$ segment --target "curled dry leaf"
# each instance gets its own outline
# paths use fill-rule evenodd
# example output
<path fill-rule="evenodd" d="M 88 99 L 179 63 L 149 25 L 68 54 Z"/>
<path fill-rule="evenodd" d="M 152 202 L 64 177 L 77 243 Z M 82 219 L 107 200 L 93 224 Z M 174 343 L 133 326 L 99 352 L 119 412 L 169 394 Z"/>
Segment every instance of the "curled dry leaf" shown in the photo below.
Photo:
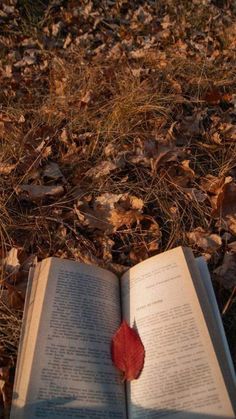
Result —
<path fill-rule="evenodd" d="M 204 192 L 210 193 L 216 195 L 220 192 L 220 189 L 224 183 L 224 178 L 219 178 L 210 174 L 205 175 L 207 176 L 201 177 L 200 181 L 200 185 Z"/>
<path fill-rule="evenodd" d="M 194 170 L 190 168 L 190 161 L 188 160 L 184 160 L 180 163 L 173 163 L 167 169 L 168 176 L 170 177 L 172 182 L 176 185 L 185 188 L 190 188 L 192 182 L 195 176 L 195 174 Z M 166 169 L 163 169 L 163 175 L 167 174 L 166 173 Z"/>
<path fill-rule="evenodd" d="M 91 100 L 91 96 L 92 92 L 91 91 L 87 91 L 83 96 L 80 101 L 81 101 L 81 105 L 85 105 L 89 104 Z"/>
<path fill-rule="evenodd" d="M 12 384 L 10 381 L 10 367 L 8 366 L 4 366 L 0 368 L 0 391 L 3 402 L 4 410 L 4 418 L 8 418 L 9 416 L 11 406 L 12 394 Z"/>
<path fill-rule="evenodd" d="M 165 164 L 173 161 L 173 162 L 177 161 L 179 156 L 183 155 L 183 151 L 179 148 L 175 147 L 174 143 L 171 141 L 163 141 L 147 140 L 143 142 L 140 141 L 139 147 L 135 150 L 135 154 L 130 157 L 130 161 L 135 164 L 141 164 L 147 167 L 151 166 L 152 170 L 155 171 L 161 166 Z"/>
<path fill-rule="evenodd" d="M 228 244 L 228 248 L 233 252 L 236 253 L 236 241 L 234 241 Z"/>
<path fill-rule="evenodd" d="M 32 185 L 34 184 L 28 185 L 24 184 L 19 186 L 15 189 L 17 194 L 22 198 L 24 199 L 28 199 L 34 201 L 35 201 L 48 197 L 58 197 L 63 195 L 64 193 L 64 187 L 61 185 L 53 185 L 49 186 L 39 185 Z"/>
<path fill-rule="evenodd" d="M 105 193 L 94 200 L 92 209 L 89 207 L 87 203 L 82 203 L 76 211 L 77 214 L 81 222 L 92 229 L 97 229 L 109 233 L 115 232 L 119 228 L 122 226 L 130 226 L 134 223 L 140 221 L 143 217 L 140 210 L 143 208 L 143 201 L 135 196 L 130 196 L 127 194 L 119 194 Z"/>
<path fill-rule="evenodd" d="M 195 245 L 204 250 L 211 253 L 217 250 L 221 247 L 222 243 L 221 237 L 220 236 L 216 234 L 212 234 L 206 231 L 205 231 L 200 227 L 199 227 L 194 230 L 193 231 L 186 234 L 191 244 Z"/>
<path fill-rule="evenodd" d="M 15 273 L 19 271 L 20 265 L 18 257 L 18 249 L 14 247 L 12 248 L 11 248 L 6 257 L 4 261 L 4 266 L 7 272 L 8 273 L 13 274 L 11 273 Z"/>
<path fill-rule="evenodd" d="M 16 289 L 15 287 L 11 286 L 8 283 L 7 287 L 8 295 L 8 303 L 9 307 L 18 310 L 18 309 L 21 310 L 24 308 L 24 299 L 25 295 L 21 292 Z"/>
<path fill-rule="evenodd" d="M 143 368 L 145 355 L 145 350 L 142 342 L 139 336 L 135 330 L 129 327 L 126 321 L 123 321 L 117 331 L 114 335 L 112 339 L 111 348 L 111 355 L 113 363 L 119 370 L 123 372 L 123 380 L 131 381 L 138 378 Z"/>
<path fill-rule="evenodd" d="M 207 194 L 199 189 L 195 188 L 184 188 L 184 193 L 189 197 L 191 201 L 195 201 L 199 203 L 201 203 L 205 202 L 208 198 Z"/>
<path fill-rule="evenodd" d="M 216 204 L 216 208 L 214 212 L 214 216 L 219 217 L 224 221 L 228 228 L 231 233 L 236 234 L 236 183 L 231 181 L 229 183 L 225 183 L 222 187 L 220 192 L 217 197 Z"/>
<path fill-rule="evenodd" d="M 226 185 L 231 183 L 233 179 L 232 178 L 231 176 L 223 177 L 218 178 L 210 174 L 209 174 L 200 179 L 200 186 L 202 190 L 208 194 L 208 197 L 211 204 L 212 210 L 213 215 L 217 218 L 220 214 L 221 216 L 220 209 L 221 203 L 223 198 L 225 189 L 227 190 L 227 186 Z"/>
<path fill-rule="evenodd" d="M 15 169 L 16 165 L 16 164 L 0 163 L 0 175 L 7 175 L 9 174 Z"/>
<path fill-rule="evenodd" d="M 115 243 L 112 239 L 105 235 L 101 234 L 96 236 L 96 243 L 98 243 L 101 250 L 101 258 L 105 263 L 112 262 L 112 249 Z"/>
<path fill-rule="evenodd" d="M 51 162 L 47 164 L 43 170 L 43 176 L 47 178 L 48 179 L 53 180 L 55 181 L 60 179 L 64 179 L 63 175 L 57 163 L 53 162 Z"/>
<path fill-rule="evenodd" d="M 203 100 L 212 105 L 216 105 L 220 103 L 222 99 L 224 94 L 219 91 L 218 89 L 214 88 L 215 89 L 208 90 L 205 94 L 203 98 Z"/>
<path fill-rule="evenodd" d="M 217 278 L 225 289 L 230 289 L 236 285 L 236 253 L 232 251 L 225 253 L 222 264 L 214 270 L 214 274 L 215 273 Z"/>
<path fill-rule="evenodd" d="M 190 116 L 186 116 L 182 121 L 179 126 L 179 129 L 180 133 L 190 137 L 193 136 L 199 135 L 204 133 L 204 127 L 203 123 L 204 113 L 201 111 L 197 110 Z"/>
<path fill-rule="evenodd" d="M 116 164 L 111 161 L 103 161 L 93 168 L 89 169 L 86 174 L 88 177 L 95 178 L 95 179 L 98 178 L 108 175 L 118 167 L 117 164 Z"/>

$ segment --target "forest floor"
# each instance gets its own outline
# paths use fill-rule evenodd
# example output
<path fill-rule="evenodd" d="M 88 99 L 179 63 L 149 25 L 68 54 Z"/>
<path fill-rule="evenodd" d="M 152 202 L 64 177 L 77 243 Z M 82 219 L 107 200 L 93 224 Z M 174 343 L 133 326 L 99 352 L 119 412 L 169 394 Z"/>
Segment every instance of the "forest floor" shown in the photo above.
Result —
<path fill-rule="evenodd" d="M 49 256 L 72 259 L 101 266 L 120 273 L 140 261 L 178 245 L 189 245 L 196 256 L 202 255 L 207 259 L 233 359 L 236 360 L 236 160 L 236 69 L 235 65 L 236 37 L 236 4 L 228 0 L 145 0 L 92 0 L 86 1 L 4 0 L 0 10 L 0 156 L 0 223 L 2 268 L 1 273 L 0 330 L 0 387 L 7 414 L 18 345 L 28 269 L 35 257 L 40 260 Z"/>

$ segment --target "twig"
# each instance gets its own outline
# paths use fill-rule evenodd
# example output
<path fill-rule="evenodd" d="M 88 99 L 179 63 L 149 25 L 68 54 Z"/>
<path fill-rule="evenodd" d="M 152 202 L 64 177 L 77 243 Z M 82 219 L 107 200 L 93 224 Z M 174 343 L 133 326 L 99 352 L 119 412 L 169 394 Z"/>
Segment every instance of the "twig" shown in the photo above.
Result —
<path fill-rule="evenodd" d="M 224 315 L 230 306 L 233 299 L 234 295 L 236 292 L 236 285 L 233 289 L 231 294 L 228 300 L 223 309 L 222 314 L 223 315 Z"/>

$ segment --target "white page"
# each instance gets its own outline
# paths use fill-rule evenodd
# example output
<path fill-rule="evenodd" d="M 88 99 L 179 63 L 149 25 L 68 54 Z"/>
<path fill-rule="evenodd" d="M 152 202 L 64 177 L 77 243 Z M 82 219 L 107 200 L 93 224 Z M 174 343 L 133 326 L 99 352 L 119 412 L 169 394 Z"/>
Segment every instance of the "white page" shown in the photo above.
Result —
<path fill-rule="evenodd" d="M 36 269 L 32 267 L 29 272 L 28 279 L 27 289 L 26 293 L 24 311 L 22 321 L 20 340 L 18 347 L 17 358 L 17 363 L 15 375 L 14 379 L 13 400 L 14 405 L 14 398 L 18 393 L 19 385 L 21 380 L 22 372 L 22 367 L 24 359 L 25 348 L 27 343 L 28 333 L 30 325 L 31 318 L 35 295 L 35 293 L 37 286 L 38 275 L 40 271 L 40 264 L 38 264 Z"/>
<path fill-rule="evenodd" d="M 128 271 L 122 278 L 122 301 L 124 317 L 131 325 L 135 324 L 142 340 L 146 351 L 144 369 L 138 380 L 134 380 L 127 386 L 128 394 L 129 419 L 144 418 L 162 418 L 188 419 L 217 418 L 235 418 L 215 353 L 191 278 L 182 249 L 177 248 L 143 262 Z"/>
<path fill-rule="evenodd" d="M 18 397 L 14 402 L 16 407 L 10 419 L 21 418 L 88 418 L 111 418 L 122 419 L 126 418 L 125 392 L 118 373 L 112 364 L 110 353 L 110 344 L 112 336 L 120 324 L 119 281 L 113 274 L 96 267 L 58 259 L 52 259 L 49 274 L 46 264 L 42 274 L 39 278 L 29 334 L 27 347 L 22 368 L 22 380 L 20 384 Z"/>

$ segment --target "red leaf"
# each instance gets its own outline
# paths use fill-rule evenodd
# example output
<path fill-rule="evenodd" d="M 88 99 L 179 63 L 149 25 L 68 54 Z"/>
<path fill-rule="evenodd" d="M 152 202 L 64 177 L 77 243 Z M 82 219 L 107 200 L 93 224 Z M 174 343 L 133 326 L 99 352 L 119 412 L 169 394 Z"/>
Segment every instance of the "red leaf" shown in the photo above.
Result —
<path fill-rule="evenodd" d="M 207 91 L 204 97 L 203 98 L 205 101 L 212 105 L 215 105 L 220 103 L 222 99 L 223 95 L 223 94 L 216 89 L 212 89 L 212 90 Z"/>
<path fill-rule="evenodd" d="M 143 368 L 144 363 L 145 351 L 143 344 L 139 336 L 135 330 L 129 327 L 130 326 L 124 320 L 117 331 L 112 338 L 111 351 L 112 360 L 115 366 L 124 373 L 123 379 L 129 381 L 133 380 L 138 378 Z"/>

